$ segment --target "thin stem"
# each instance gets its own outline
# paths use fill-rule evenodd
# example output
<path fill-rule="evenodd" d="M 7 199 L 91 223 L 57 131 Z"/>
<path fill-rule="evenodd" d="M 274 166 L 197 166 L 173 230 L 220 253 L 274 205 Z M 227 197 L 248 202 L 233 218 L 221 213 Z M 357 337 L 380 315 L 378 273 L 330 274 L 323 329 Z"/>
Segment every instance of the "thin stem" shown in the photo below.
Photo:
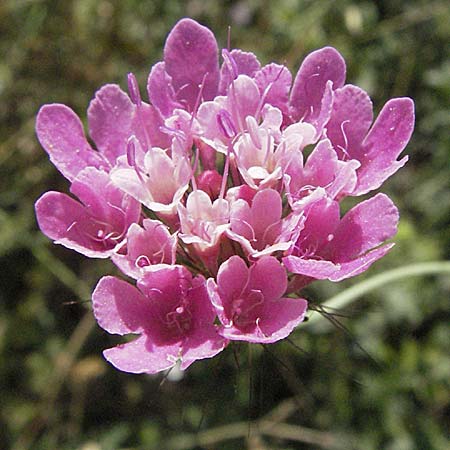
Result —
<path fill-rule="evenodd" d="M 372 277 L 355 285 L 332 297 L 322 304 L 323 307 L 339 309 L 344 307 L 366 294 L 388 283 L 393 282 L 398 280 L 415 276 L 432 275 L 444 273 L 450 274 L 450 261 L 438 261 L 434 262 L 429 262 L 413 264 L 387 271 Z M 308 321 L 302 325 L 302 328 L 307 327 L 324 319 L 323 315 L 319 314 L 315 314 L 310 317 Z"/>

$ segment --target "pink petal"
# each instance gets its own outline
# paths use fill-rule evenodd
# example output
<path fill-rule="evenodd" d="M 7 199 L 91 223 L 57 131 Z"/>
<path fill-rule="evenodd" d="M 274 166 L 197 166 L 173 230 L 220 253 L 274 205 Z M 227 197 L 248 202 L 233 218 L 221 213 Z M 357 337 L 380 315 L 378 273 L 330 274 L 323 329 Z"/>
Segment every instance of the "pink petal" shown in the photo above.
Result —
<path fill-rule="evenodd" d="M 262 96 L 266 90 L 265 102 L 281 110 L 284 114 L 288 114 L 289 94 L 292 82 L 292 76 L 288 68 L 278 64 L 272 63 L 265 66 L 255 74 L 255 80 Z"/>
<path fill-rule="evenodd" d="M 358 172 L 358 183 L 353 195 L 361 195 L 379 187 L 384 181 L 406 163 L 408 158 L 406 157 L 399 161 L 396 160 L 409 141 L 414 127 L 414 104 L 412 100 L 408 98 L 399 98 L 389 100 L 385 105 L 376 120 L 363 143 L 363 156 L 361 159 L 362 165 Z"/>
<path fill-rule="evenodd" d="M 248 239 L 252 239 L 256 236 L 253 235 L 251 221 L 252 221 L 251 214 L 251 209 L 249 205 L 246 200 L 238 199 L 232 202 L 230 217 L 231 228 L 233 232 Z"/>
<path fill-rule="evenodd" d="M 217 283 L 221 296 L 224 298 L 230 299 L 236 296 L 239 296 L 247 284 L 249 272 L 248 268 L 243 259 L 236 255 L 231 257 L 220 266 L 217 277 Z"/>
<path fill-rule="evenodd" d="M 211 326 L 207 328 L 200 328 L 193 334 L 187 337 L 183 344 L 182 351 L 182 356 L 181 369 L 184 370 L 197 360 L 201 359 L 210 358 L 214 356 L 223 350 L 227 344 L 226 339 L 219 335 L 217 330 L 211 321 Z"/>
<path fill-rule="evenodd" d="M 212 32 L 207 28 L 190 19 L 182 19 L 174 26 L 167 39 L 164 50 L 164 58 L 166 71 L 172 78 L 172 82 L 178 100 L 185 104 L 188 110 L 193 111 L 199 92 L 199 87 L 206 75 L 201 97 L 205 100 L 210 100 L 216 97 L 219 78 L 218 55 L 217 43 Z"/>
<path fill-rule="evenodd" d="M 243 74 L 252 78 L 260 68 L 260 64 L 256 56 L 250 52 L 244 52 L 239 49 L 234 49 L 229 53 L 234 63 L 234 70 L 236 70 L 236 74 L 231 72 L 228 62 L 224 61 L 220 70 L 219 95 L 226 95 L 230 83 L 239 75 Z"/>
<path fill-rule="evenodd" d="M 77 178 L 73 181 L 70 191 L 81 200 L 93 217 L 104 222 L 112 227 L 112 229 L 120 234 L 124 234 L 131 223 L 139 221 L 141 207 L 138 202 L 123 192 L 112 183 L 109 174 L 98 170 L 94 168 L 87 168 L 78 174 Z"/>
<path fill-rule="evenodd" d="M 148 78 L 147 87 L 148 95 L 151 103 L 156 107 L 163 117 L 167 117 L 171 115 L 176 108 L 182 108 L 182 105 L 177 100 L 172 84 L 172 78 L 167 73 L 165 69 L 165 65 L 162 61 L 153 66 Z"/>
<path fill-rule="evenodd" d="M 103 352 L 104 357 L 119 370 L 131 373 L 148 373 L 153 374 L 171 368 L 176 362 L 180 349 L 180 344 L 176 343 L 170 346 L 164 346 L 162 347 L 153 345 L 147 337 L 144 335 L 133 341 L 108 349 Z"/>
<path fill-rule="evenodd" d="M 86 139 L 81 121 L 75 113 L 69 108 L 62 104 L 53 104 L 49 105 L 44 105 L 39 112 L 36 121 L 36 131 L 38 139 L 43 147 L 49 155 L 52 162 L 64 176 L 70 180 L 74 179 L 82 169 L 90 166 L 105 170 L 109 170 L 109 164 L 96 152 L 91 147 Z"/>
<path fill-rule="evenodd" d="M 113 167 L 116 163 L 117 157 L 125 154 L 127 141 L 131 134 L 136 134 L 132 131 L 132 125 L 135 112 L 135 106 L 126 93 L 122 91 L 118 85 L 110 84 L 104 86 L 96 92 L 95 97 L 91 102 L 88 109 L 89 132 L 98 149 L 108 160 Z"/>
<path fill-rule="evenodd" d="M 99 281 L 93 293 L 92 298 L 93 311 L 97 321 L 102 328 L 112 334 L 118 334 L 122 335 L 132 333 L 142 333 L 145 328 L 149 325 L 149 319 L 151 312 L 147 299 L 135 287 L 128 283 L 115 277 L 110 276 L 106 276 Z"/>
<path fill-rule="evenodd" d="M 127 236 L 126 254 L 113 254 L 112 260 L 122 272 L 131 277 L 137 279 L 141 277 L 147 266 L 145 264 L 151 265 L 156 264 L 173 264 L 175 261 L 175 256 L 177 240 L 176 235 L 172 236 L 165 225 L 156 220 L 144 219 L 142 228 L 136 223 L 132 223 L 128 229 Z"/>
<path fill-rule="evenodd" d="M 161 131 L 161 127 L 165 124 L 160 113 L 153 105 L 149 105 L 143 102 L 140 111 L 141 117 L 136 113 L 133 121 L 132 130 L 135 130 L 136 135 L 141 143 L 142 147 L 146 149 L 151 145 L 153 147 L 159 147 L 164 149 L 170 147 L 171 139 L 169 135 Z M 141 124 L 145 124 L 146 134 L 144 131 Z M 146 132 L 150 141 L 149 143 L 147 139 Z"/>
<path fill-rule="evenodd" d="M 107 248 L 100 242 L 93 240 L 85 231 L 87 225 L 91 222 L 92 218 L 87 212 L 84 206 L 65 194 L 58 192 L 51 191 L 46 193 L 38 199 L 35 205 L 37 220 L 40 228 L 43 233 L 57 243 L 74 250 L 88 257 L 97 258 L 105 258 L 109 257 L 111 253 L 111 249 Z"/>
<path fill-rule="evenodd" d="M 351 85 L 346 85 L 334 91 L 334 97 L 333 106 L 330 119 L 326 126 L 327 130 L 327 136 L 333 144 L 341 159 L 346 155 L 351 158 L 360 159 L 361 144 L 373 120 L 372 103 L 367 93 L 359 87 Z"/>
<path fill-rule="evenodd" d="M 298 120 L 302 119 L 307 122 L 312 123 L 317 120 L 320 116 L 323 98 L 326 92 L 328 81 L 331 81 L 334 90 L 342 86 L 345 80 L 346 67 L 344 60 L 337 50 L 331 47 L 325 47 L 309 54 L 303 62 L 296 76 L 291 94 L 290 102 L 294 119 Z"/>
<path fill-rule="evenodd" d="M 227 99 L 227 109 L 231 114 L 235 123 L 239 129 L 243 130 L 246 128 L 245 123 L 246 116 L 255 116 L 258 108 L 260 97 L 259 90 L 254 80 L 245 75 L 240 75 L 229 87 Z"/>
<path fill-rule="evenodd" d="M 358 275 L 365 271 L 375 262 L 387 254 L 395 244 L 394 243 L 390 244 L 387 244 L 369 252 L 352 261 L 346 262 L 340 264 L 336 264 L 338 270 L 332 275 L 327 278 L 331 281 L 337 282 L 344 279 Z"/>
<path fill-rule="evenodd" d="M 308 184 L 314 186 L 324 186 L 333 181 L 335 175 L 337 162 L 338 160 L 336 153 L 331 145 L 330 141 L 326 139 L 319 142 L 310 155 L 305 163 L 304 176 L 305 177 L 304 184 Z"/>
<path fill-rule="evenodd" d="M 195 328 L 205 330 L 214 328 L 214 320 L 216 315 L 209 298 L 205 280 L 203 276 L 200 275 L 192 279 L 192 285 L 188 292 L 188 300 L 190 304 L 190 309 L 193 319 Z"/>
<path fill-rule="evenodd" d="M 226 291 L 221 290 L 221 294 L 219 294 L 219 289 L 214 279 L 213 278 L 209 278 L 206 283 L 208 295 L 210 301 L 219 319 L 222 324 L 227 325 L 231 322 L 227 315 L 227 310 L 226 312 L 224 307 L 228 305 L 228 300 L 231 300 L 233 298 L 227 299 L 227 295 Z M 241 287 L 244 288 L 245 284 Z M 223 296 L 224 302 L 221 296 Z"/>
<path fill-rule="evenodd" d="M 289 271 L 296 274 L 300 274 L 306 276 L 316 279 L 326 279 L 332 276 L 336 273 L 338 269 L 335 264 L 329 261 L 302 258 L 295 256 L 291 255 L 283 258 L 283 263 L 287 269 Z"/>
<path fill-rule="evenodd" d="M 105 200 L 106 192 L 109 186 L 113 189 L 122 197 L 123 193 L 117 188 L 113 186 L 109 176 L 107 173 L 99 171 L 93 168 L 87 168 L 78 174 L 77 178 L 73 182 L 71 186 L 70 191 L 80 199 L 90 212 L 100 217 L 105 217 L 106 219 L 108 209 L 110 208 Z"/>
<path fill-rule="evenodd" d="M 155 266 L 150 266 L 141 279 L 139 279 L 137 284 L 139 289 L 147 296 L 153 299 L 156 306 L 158 304 L 170 311 L 173 304 L 177 304 L 184 294 L 183 288 L 186 284 L 190 284 L 192 277 L 191 273 L 183 266 L 177 265 L 166 265 L 162 264 Z"/>
<path fill-rule="evenodd" d="M 264 256 L 251 266 L 249 270 L 249 289 L 260 290 L 264 296 L 264 302 L 268 302 L 272 300 L 277 300 L 286 292 L 287 284 L 287 276 L 284 268 L 275 257 L 269 256 Z"/>
<path fill-rule="evenodd" d="M 283 298 L 266 304 L 264 314 L 259 322 L 259 326 L 262 332 L 266 337 L 265 343 L 270 343 L 275 342 L 288 336 L 297 325 L 304 320 L 308 304 L 306 300 L 302 299 Z"/>
<path fill-rule="evenodd" d="M 282 201 L 279 193 L 272 189 L 265 189 L 258 192 L 255 196 L 252 203 L 251 210 L 252 218 L 251 216 L 252 223 L 256 236 L 261 237 L 263 236 L 270 226 L 280 221 L 282 212 Z"/>
<path fill-rule="evenodd" d="M 288 336 L 297 325 L 304 320 L 307 306 L 306 300 L 302 299 L 281 298 L 281 299 L 267 303 L 264 307 L 263 315 L 257 320 L 256 327 L 247 332 L 233 326 L 221 327 L 219 332 L 224 337 L 231 340 L 239 340 L 254 343 L 260 343 L 264 344 L 273 343 Z"/>
<path fill-rule="evenodd" d="M 385 194 L 379 194 L 367 200 L 360 203 L 350 210 L 343 218 L 334 233 L 334 237 L 325 251 L 331 254 L 331 260 L 335 262 L 347 262 L 368 251 L 394 236 L 397 231 L 397 226 L 399 218 L 399 214 L 397 209 L 391 200 Z"/>
<path fill-rule="evenodd" d="M 328 241 L 332 237 L 335 230 L 339 223 L 340 212 L 339 209 L 339 203 L 327 197 L 323 197 L 314 202 L 306 207 L 305 212 L 306 218 L 303 229 L 296 244 L 299 249 L 300 257 L 303 253 L 308 254 L 314 254 L 319 251 Z"/>

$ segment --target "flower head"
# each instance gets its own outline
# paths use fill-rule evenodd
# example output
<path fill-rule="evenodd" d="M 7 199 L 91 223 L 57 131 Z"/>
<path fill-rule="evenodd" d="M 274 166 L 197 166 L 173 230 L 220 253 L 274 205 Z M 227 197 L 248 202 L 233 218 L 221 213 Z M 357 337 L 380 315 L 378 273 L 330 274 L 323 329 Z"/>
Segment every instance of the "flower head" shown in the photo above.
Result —
<path fill-rule="evenodd" d="M 367 92 L 346 82 L 346 62 L 335 48 L 325 47 L 307 55 L 294 78 L 288 68 L 275 62 L 262 66 L 254 54 L 229 48 L 220 51 L 212 31 L 190 19 L 181 19 L 172 30 L 165 43 L 163 60 L 152 66 L 147 83 L 149 104 L 142 100 L 137 80 L 132 73 L 127 78 L 129 95 L 116 85 L 105 85 L 96 94 L 88 109 L 89 133 L 97 148 L 93 149 L 86 139 L 80 119 L 66 106 L 58 104 L 42 106 L 37 118 L 37 136 L 53 163 L 71 183 L 71 191 L 80 201 L 58 192 L 47 192 L 35 203 L 39 226 L 50 238 L 89 257 L 109 257 L 124 274 L 136 280 L 136 287 L 115 277 L 102 277 L 93 294 L 94 314 L 101 327 L 112 334 L 139 334 L 135 340 L 104 351 L 105 357 L 121 371 L 153 373 L 170 368 L 179 360 L 183 369 L 198 359 L 213 357 L 232 340 L 266 344 L 285 338 L 304 318 L 308 304 L 297 290 L 317 279 L 337 281 L 360 274 L 394 246 L 384 242 L 395 235 L 399 214 L 393 202 L 384 194 L 373 195 L 342 214 L 344 198 L 370 193 L 407 162 L 407 157 L 397 160 L 412 134 L 414 119 L 413 101 L 407 97 L 389 100 L 373 122 L 372 104 Z"/>

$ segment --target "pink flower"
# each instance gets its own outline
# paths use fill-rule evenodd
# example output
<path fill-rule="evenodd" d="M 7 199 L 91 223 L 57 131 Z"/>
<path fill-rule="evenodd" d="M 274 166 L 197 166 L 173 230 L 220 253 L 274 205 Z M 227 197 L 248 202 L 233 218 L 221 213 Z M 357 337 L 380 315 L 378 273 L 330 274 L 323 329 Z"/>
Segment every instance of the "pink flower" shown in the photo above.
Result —
<path fill-rule="evenodd" d="M 149 266 L 160 264 L 174 264 L 176 257 L 177 236 L 170 234 L 166 226 L 158 220 L 144 219 L 143 224 L 143 228 L 135 222 L 128 229 L 125 248 L 112 255 L 112 260 L 119 268 L 123 273 L 133 278 L 138 279 L 144 275 Z"/>
<path fill-rule="evenodd" d="M 222 325 L 220 334 L 228 339 L 262 343 L 271 343 L 284 338 L 304 319 L 307 303 L 305 299 L 282 298 L 287 286 L 287 278 L 285 270 L 275 257 L 267 256 L 263 257 L 248 268 L 244 260 L 237 256 L 233 256 L 220 266 L 216 282 L 212 279 L 207 280 L 208 291 Z"/>
<path fill-rule="evenodd" d="M 339 204 L 325 195 L 306 206 L 305 211 L 306 221 L 291 255 L 283 258 L 283 262 L 289 271 L 316 279 L 323 279 L 327 278 L 332 281 L 337 281 L 357 275 L 366 270 L 374 262 L 383 256 L 392 248 L 394 244 L 379 245 L 396 234 L 399 214 L 397 209 L 391 200 L 385 194 L 378 194 L 370 199 L 362 202 L 354 207 L 340 220 Z"/>
<path fill-rule="evenodd" d="M 232 239 L 240 243 L 246 254 L 253 258 L 257 258 L 265 255 L 269 255 L 277 251 L 286 251 L 293 246 L 302 228 L 303 218 L 302 214 L 297 212 L 292 213 L 287 217 L 282 220 L 282 200 L 279 193 L 272 189 L 265 189 L 257 192 L 252 201 L 251 205 L 244 200 L 240 199 L 236 201 L 232 206 L 230 218 L 231 227 L 227 231 L 227 235 Z"/>
<path fill-rule="evenodd" d="M 354 190 L 357 180 L 356 170 L 361 166 L 358 160 L 351 160 L 343 161 L 339 160 L 337 154 L 329 140 L 326 139 L 319 142 L 303 165 L 303 156 L 290 158 L 284 166 L 284 185 L 289 202 L 292 208 L 296 209 L 296 202 L 307 196 L 315 189 L 319 187 L 324 188 L 328 196 L 332 199 L 336 198 L 340 199 L 347 195 L 350 195 Z"/>
<path fill-rule="evenodd" d="M 219 251 L 220 240 L 223 234 L 229 227 L 229 205 L 227 200 L 219 198 L 212 202 L 208 194 L 200 190 L 196 190 L 190 193 L 186 201 L 186 207 L 180 204 L 178 206 L 178 213 L 180 220 L 181 231 L 180 238 L 185 244 L 192 244 L 199 256 L 205 263 L 207 267 L 214 267 Z"/>
<path fill-rule="evenodd" d="M 130 225 L 140 220 L 141 205 L 136 201 L 113 185 L 108 174 L 92 167 L 88 167 L 79 172 L 71 185 L 71 192 L 80 199 L 81 203 L 60 192 L 48 192 L 39 198 L 35 206 L 37 218 L 40 228 L 47 236 L 66 247 L 77 251 L 89 257 L 105 258 L 109 257 L 122 246 L 123 241 Z"/>
<path fill-rule="evenodd" d="M 414 102 L 408 98 L 391 99 L 385 104 L 371 128 L 372 118 L 372 103 L 368 95 L 361 89 L 352 85 L 345 85 L 334 93 L 333 107 L 326 132 L 341 160 L 355 159 L 361 163 L 357 173 L 357 183 L 351 195 L 361 195 L 378 188 L 389 177 L 404 165 L 408 159 L 407 155 L 398 162 L 397 158 L 410 139 L 414 126 Z"/>
<path fill-rule="evenodd" d="M 112 172 L 111 177 L 115 185 L 153 211 L 169 216 L 175 215 L 177 207 L 181 199 L 188 188 L 189 181 L 192 171 L 186 158 L 180 157 L 176 154 L 170 155 L 168 151 L 153 146 L 145 155 L 141 166 L 137 165 L 137 161 L 129 161 L 133 165 L 124 164 L 120 166 L 116 166 Z M 134 145 L 139 148 L 137 141 Z"/>
<path fill-rule="evenodd" d="M 138 338 L 132 341 L 104 351 L 105 358 L 120 370 L 135 373 L 154 373 L 168 369 L 181 360 L 181 369 L 185 369 L 198 359 L 210 358 L 222 351 L 227 341 L 219 335 L 214 324 L 215 313 L 209 301 L 204 280 L 201 276 L 193 278 L 188 270 L 181 266 L 175 265 L 171 266 L 161 265 L 149 270 L 138 282 L 138 289 L 129 284 L 114 277 L 105 277 L 100 280 L 93 294 L 93 302 L 94 314 L 100 326 L 110 333 L 122 335 L 129 334 L 140 334 Z"/>

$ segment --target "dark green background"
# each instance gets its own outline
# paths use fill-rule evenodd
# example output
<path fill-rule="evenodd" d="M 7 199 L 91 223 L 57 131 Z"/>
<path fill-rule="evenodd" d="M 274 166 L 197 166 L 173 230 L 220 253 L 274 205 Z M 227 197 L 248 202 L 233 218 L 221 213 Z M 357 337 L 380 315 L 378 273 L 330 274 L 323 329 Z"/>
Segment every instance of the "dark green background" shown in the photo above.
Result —
<path fill-rule="evenodd" d="M 90 292 L 102 274 L 116 273 L 110 262 L 91 260 L 53 244 L 37 230 L 32 203 L 47 189 L 68 190 L 68 183 L 53 167 L 34 136 L 34 117 L 43 103 L 59 102 L 68 104 L 85 120 L 87 104 L 101 84 L 118 81 L 125 89 L 126 72 L 135 71 L 144 94 L 148 69 L 161 58 L 165 37 L 179 17 L 190 16 L 213 29 L 221 46 L 226 46 L 227 26 L 232 25 L 232 46 L 255 52 L 263 63 L 276 61 L 287 64 L 294 74 L 306 53 L 328 44 L 336 47 L 347 60 L 348 82 L 362 86 L 371 94 L 377 113 L 388 98 L 408 95 L 415 100 L 417 111 L 416 131 L 406 151 L 410 163 L 381 187 L 396 201 L 402 216 L 394 250 L 364 275 L 344 283 L 319 282 L 304 293 L 316 305 L 366 278 L 414 263 L 445 260 L 450 258 L 450 169 L 449 126 L 450 63 L 444 47 L 450 40 L 450 12 L 446 1 L 305 1 L 298 0 L 186 1 L 97 1 L 3 0 L 0 8 L 0 448 L 25 449 L 172 449 L 181 448 L 233 449 L 289 449 L 340 448 L 405 450 L 446 448 L 445 415 L 449 410 L 450 362 L 448 356 L 450 275 L 413 277 L 386 284 L 355 301 L 340 319 L 349 333 L 334 325 L 325 329 L 301 326 L 292 336 L 299 348 L 284 342 L 268 347 L 234 345 L 215 359 L 196 363 L 179 382 L 118 372 L 101 358 L 101 350 L 120 341 L 94 325 L 90 311 Z M 277 420 L 292 426 L 274 425 L 275 432 L 260 433 L 264 423 L 255 422 L 276 408 Z M 310 436 L 300 426 L 317 431 Z"/>

